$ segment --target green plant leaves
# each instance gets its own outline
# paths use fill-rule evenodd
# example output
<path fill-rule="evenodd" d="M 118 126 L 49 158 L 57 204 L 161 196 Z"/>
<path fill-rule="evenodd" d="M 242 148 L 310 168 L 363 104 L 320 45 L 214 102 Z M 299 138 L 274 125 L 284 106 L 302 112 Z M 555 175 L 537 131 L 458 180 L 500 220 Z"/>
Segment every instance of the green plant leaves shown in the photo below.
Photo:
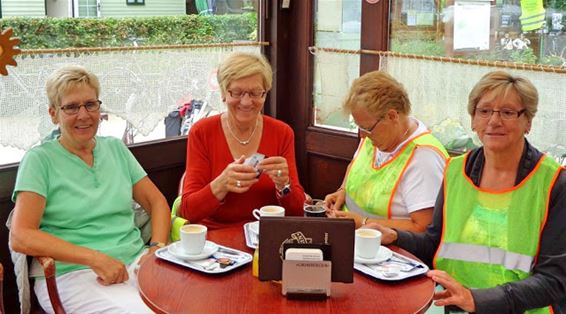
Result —
<path fill-rule="evenodd" d="M 111 47 L 132 46 L 134 42 L 144 45 L 170 45 L 204 43 L 216 43 L 249 40 L 256 40 L 255 36 L 257 25 L 257 18 L 255 13 L 246 13 L 238 15 L 217 15 L 201 16 L 195 15 L 152 17 L 114 18 L 30 18 L 21 17 L 0 19 L 0 28 L 13 27 L 15 36 L 21 39 L 20 49 L 42 49 L 84 47 Z"/>

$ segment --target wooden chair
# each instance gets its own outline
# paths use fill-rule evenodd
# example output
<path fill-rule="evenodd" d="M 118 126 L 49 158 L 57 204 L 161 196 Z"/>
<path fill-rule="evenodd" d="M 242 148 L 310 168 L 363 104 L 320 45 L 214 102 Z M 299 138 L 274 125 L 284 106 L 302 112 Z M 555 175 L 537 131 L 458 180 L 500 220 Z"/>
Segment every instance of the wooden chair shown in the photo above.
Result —
<path fill-rule="evenodd" d="M 45 279 L 47 285 L 48 293 L 53 309 L 56 314 L 64 314 L 65 312 L 60 299 L 56 282 L 56 268 L 54 259 L 50 257 L 35 257 L 41 267 L 42 267 Z M 29 286 L 31 304 L 32 308 L 32 313 L 39 313 L 43 312 L 33 291 L 33 278 L 29 279 L 30 288 Z M 19 258 L 25 258 L 29 269 L 31 269 L 31 261 L 33 257 L 28 256 L 18 253 Z M 13 209 L 9 214 L 6 225 L 10 230 L 13 211 Z M 0 293 L 0 303 L 2 300 L 2 296 Z M 1 313 L 4 313 L 3 308 Z M 16 263 L 15 259 L 13 263 Z"/>
<path fill-rule="evenodd" d="M 0 264 L 0 313 L 3 314 L 5 313 L 3 301 L 3 267 L 1 263 Z"/>
<path fill-rule="evenodd" d="M 49 297 L 54 313 L 59 314 L 66 314 L 61 301 L 59 295 L 57 287 L 56 278 L 56 271 L 55 262 L 53 258 L 49 257 L 36 257 L 36 259 L 39 263 L 43 269 Z M 33 291 L 33 286 L 31 286 L 29 291 Z"/>

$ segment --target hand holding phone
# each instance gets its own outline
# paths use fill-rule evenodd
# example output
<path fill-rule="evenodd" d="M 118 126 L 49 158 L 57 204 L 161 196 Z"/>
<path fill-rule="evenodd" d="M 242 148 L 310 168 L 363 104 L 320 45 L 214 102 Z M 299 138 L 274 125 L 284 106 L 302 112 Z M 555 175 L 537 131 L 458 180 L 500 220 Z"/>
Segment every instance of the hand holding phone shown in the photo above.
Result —
<path fill-rule="evenodd" d="M 265 155 L 258 153 L 254 153 L 249 157 L 245 159 L 244 164 L 244 165 L 248 165 L 254 167 L 252 168 L 256 169 L 257 175 L 258 178 L 262 172 L 258 170 L 257 167 L 261 161 L 265 158 Z"/>

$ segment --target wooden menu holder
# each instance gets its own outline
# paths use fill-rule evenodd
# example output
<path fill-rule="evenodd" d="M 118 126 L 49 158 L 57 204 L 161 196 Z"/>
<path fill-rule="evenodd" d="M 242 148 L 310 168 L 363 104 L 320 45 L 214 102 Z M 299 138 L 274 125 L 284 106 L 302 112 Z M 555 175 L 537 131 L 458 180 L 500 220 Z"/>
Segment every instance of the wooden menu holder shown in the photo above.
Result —
<path fill-rule="evenodd" d="M 287 296 L 287 298 L 300 299 L 325 299 L 331 295 L 331 276 L 332 262 L 324 260 L 322 261 L 313 261 L 283 260 L 282 267 L 282 294 Z"/>

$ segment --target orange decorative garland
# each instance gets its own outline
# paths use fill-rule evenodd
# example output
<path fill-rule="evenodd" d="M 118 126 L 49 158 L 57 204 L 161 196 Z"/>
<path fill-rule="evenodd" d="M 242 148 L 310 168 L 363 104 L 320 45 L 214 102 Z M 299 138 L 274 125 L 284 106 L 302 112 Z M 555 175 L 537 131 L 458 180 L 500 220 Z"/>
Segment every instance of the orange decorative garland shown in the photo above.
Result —
<path fill-rule="evenodd" d="M 20 43 L 20 39 L 16 38 L 10 38 L 13 34 L 13 28 L 6 28 L 0 35 L 0 74 L 4 75 L 4 76 L 8 75 L 7 65 L 17 66 L 17 62 L 15 61 L 14 56 L 21 53 L 21 49 L 14 47 Z"/>

